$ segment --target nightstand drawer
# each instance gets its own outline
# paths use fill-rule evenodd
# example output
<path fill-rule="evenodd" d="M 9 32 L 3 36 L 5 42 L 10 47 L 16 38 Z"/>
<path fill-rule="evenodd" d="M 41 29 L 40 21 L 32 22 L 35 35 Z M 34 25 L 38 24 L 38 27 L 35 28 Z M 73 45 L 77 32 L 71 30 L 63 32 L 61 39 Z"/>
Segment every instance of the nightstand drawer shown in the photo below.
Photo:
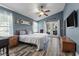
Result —
<path fill-rule="evenodd" d="M 9 38 L 9 47 L 13 47 L 18 45 L 18 36 L 13 36 Z"/>

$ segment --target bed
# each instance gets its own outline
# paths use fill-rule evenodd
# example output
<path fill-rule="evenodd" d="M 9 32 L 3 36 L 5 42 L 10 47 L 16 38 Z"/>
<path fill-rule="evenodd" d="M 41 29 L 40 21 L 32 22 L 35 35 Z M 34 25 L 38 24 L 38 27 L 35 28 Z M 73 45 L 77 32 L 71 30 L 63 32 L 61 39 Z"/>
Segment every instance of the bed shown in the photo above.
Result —
<path fill-rule="evenodd" d="M 19 41 L 26 43 L 36 44 L 37 46 L 37 50 L 44 49 L 45 48 L 45 44 L 47 44 L 49 40 L 49 35 L 45 33 L 35 33 L 33 34 L 29 34 L 19 35 Z M 23 33 L 22 31 L 21 34 Z"/>

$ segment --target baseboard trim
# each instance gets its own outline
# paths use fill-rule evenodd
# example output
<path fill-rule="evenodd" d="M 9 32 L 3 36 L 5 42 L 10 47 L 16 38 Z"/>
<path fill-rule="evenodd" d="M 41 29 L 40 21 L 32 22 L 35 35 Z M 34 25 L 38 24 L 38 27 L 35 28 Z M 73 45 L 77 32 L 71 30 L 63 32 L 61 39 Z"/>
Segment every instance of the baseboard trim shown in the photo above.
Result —
<path fill-rule="evenodd" d="M 79 53 L 76 52 L 76 56 L 79 56 Z"/>

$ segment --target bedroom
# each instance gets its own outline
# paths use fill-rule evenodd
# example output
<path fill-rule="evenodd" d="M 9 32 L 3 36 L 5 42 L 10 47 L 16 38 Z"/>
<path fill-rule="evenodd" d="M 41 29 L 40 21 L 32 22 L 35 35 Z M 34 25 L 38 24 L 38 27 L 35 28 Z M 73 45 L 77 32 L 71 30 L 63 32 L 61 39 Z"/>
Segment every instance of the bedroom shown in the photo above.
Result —
<path fill-rule="evenodd" d="M 0 3 L 0 38 L 1 36 L 0 47 L 1 45 L 0 54 L 2 56 L 6 55 L 9 56 L 7 55 L 14 56 L 47 56 L 45 55 L 50 56 L 72 55 L 76 55 L 72 53 L 68 53 L 66 54 L 62 52 L 61 53 L 60 42 L 59 38 L 60 38 L 65 35 L 65 30 L 63 20 L 65 18 L 64 16 L 66 13 L 65 8 L 68 8 L 65 6 L 70 5 L 67 3 L 28 3 L 30 4 L 24 3 Z M 71 5 L 75 5 L 76 4 L 69 4 Z M 8 39 L 4 41 L 3 40 L 3 39 Z M 68 32 L 67 34 L 69 34 Z M 76 51 L 75 52 L 76 54 Z"/>

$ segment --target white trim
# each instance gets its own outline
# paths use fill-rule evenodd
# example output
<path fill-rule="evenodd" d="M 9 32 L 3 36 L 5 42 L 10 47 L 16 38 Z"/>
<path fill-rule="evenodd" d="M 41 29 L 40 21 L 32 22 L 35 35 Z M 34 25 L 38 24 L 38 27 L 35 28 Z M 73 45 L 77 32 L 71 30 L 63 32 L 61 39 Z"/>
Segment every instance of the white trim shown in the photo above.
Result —
<path fill-rule="evenodd" d="M 79 55 L 76 51 L 76 56 L 79 56 Z"/>
<path fill-rule="evenodd" d="M 13 10 L 3 4 L 0 4 L 0 6 L 1 6 L 7 9 L 11 10 Z"/>

